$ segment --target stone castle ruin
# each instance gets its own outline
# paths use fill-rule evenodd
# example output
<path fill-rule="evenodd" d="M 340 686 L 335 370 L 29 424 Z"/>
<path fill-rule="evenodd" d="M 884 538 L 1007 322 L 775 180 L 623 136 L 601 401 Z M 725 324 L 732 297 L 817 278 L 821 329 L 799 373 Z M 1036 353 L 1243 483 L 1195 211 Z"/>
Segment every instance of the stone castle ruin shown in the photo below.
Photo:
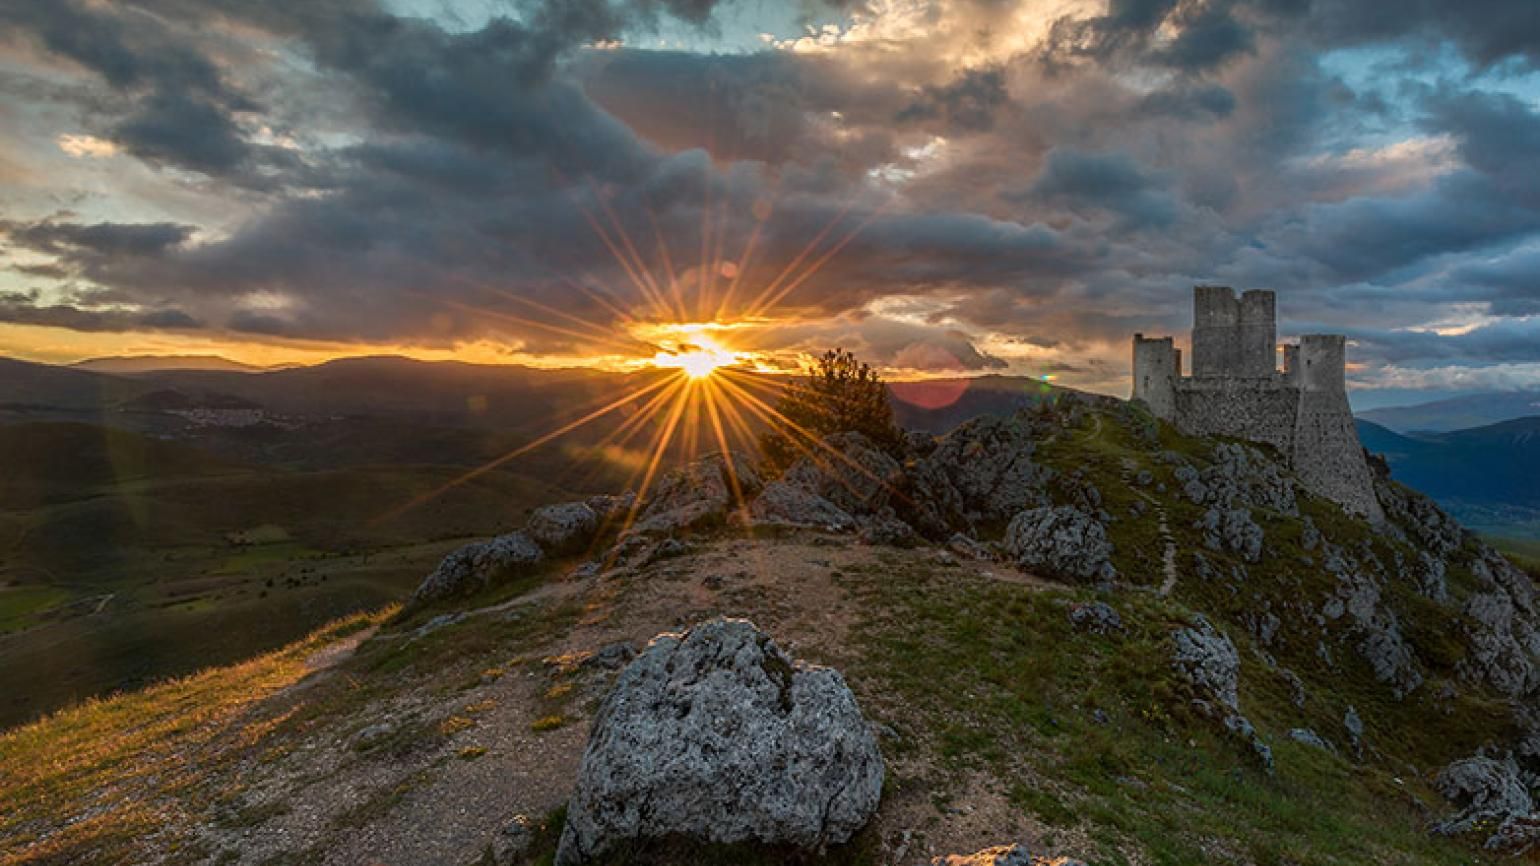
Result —
<path fill-rule="evenodd" d="M 1249 290 L 1238 296 L 1227 286 L 1196 286 L 1194 292 L 1194 325 L 1191 337 L 1191 376 L 1182 375 L 1182 354 L 1170 337 L 1149 338 L 1133 335 L 1133 399 L 1143 401 L 1156 416 L 1172 423 L 1188 435 L 1242 438 L 1274 447 L 1309 489 L 1339 503 L 1346 511 L 1378 522 L 1384 517 L 1375 495 L 1371 473 L 1359 442 L 1345 389 L 1345 337 L 1341 335 L 1303 335 L 1297 344 L 1283 345 L 1283 370 L 1277 368 L 1276 299 L 1273 291 Z"/>

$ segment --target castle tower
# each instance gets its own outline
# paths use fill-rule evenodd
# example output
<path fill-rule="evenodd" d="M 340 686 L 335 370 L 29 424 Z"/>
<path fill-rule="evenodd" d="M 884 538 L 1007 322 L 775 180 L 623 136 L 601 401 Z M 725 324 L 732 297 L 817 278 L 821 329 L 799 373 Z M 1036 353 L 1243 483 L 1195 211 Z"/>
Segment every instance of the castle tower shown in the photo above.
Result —
<path fill-rule="evenodd" d="M 1385 517 L 1375 494 L 1371 472 L 1364 457 L 1345 388 L 1346 341 L 1344 335 L 1304 335 L 1296 351 L 1289 353 L 1290 367 L 1289 376 L 1295 382 L 1299 394 L 1291 464 L 1306 486 L 1338 502 L 1346 510 L 1378 523 Z"/>
<path fill-rule="evenodd" d="M 1194 287 L 1194 326 L 1192 332 L 1192 375 L 1196 378 L 1214 378 L 1234 375 L 1240 366 L 1241 354 L 1240 337 L 1241 307 L 1232 288 L 1223 286 L 1201 286 Z"/>
<path fill-rule="evenodd" d="M 1276 301 L 1274 292 L 1265 290 L 1248 290 L 1240 298 L 1237 342 L 1238 346 L 1238 365 L 1230 374 L 1246 378 L 1270 378 L 1277 373 L 1276 337 Z"/>
<path fill-rule="evenodd" d="M 1176 416 L 1175 391 L 1180 374 L 1181 360 L 1180 350 L 1176 349 L 1172 338 L 1147 339 L 1141 334 L 1135 334 L 1133 340 L 1133 388 L 1132 399 L 1144 401 L 1156 417 L 1173 421 Z"/>

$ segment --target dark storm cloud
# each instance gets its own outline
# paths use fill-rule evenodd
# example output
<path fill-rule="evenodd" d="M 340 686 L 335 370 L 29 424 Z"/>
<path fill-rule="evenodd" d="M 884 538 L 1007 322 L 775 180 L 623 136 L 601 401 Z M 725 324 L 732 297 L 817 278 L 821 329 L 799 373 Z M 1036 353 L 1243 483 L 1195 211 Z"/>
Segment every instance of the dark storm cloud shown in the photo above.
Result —
<path fill-rule="evenodd" d="M 1176 202 L 1157 179 L 1151 176 L 1125 155 L 1113 153 L 1087 153 L 1058 147 L 1049 153 L 1043 170 L 1027 190 L 1013 197 L 1025 196 L 1072 207 L 1085 207 L 1112 212 L 1122 217 L 1128 224 L 1138 227 L 1156 227 L 1170 224 L 1177 216 Z"/>
<path fill-rule="evenodd" d="M 195 230 L 192 226 L 169 223 L 139 224 L 99 223 L 89 225 L 44 221 L 29 224 L 0 220 L 0 235 L 15 246 L 36 252 L 57 255 L 63 262 L 79 266 L 106 259 L 157 256 L 186 241 Z"/>
<path fill-rule="evenodd" d="M 1378 0 L 1321 0 L 1310 5 L 1306 24 L 1310 32 L 1325 41 L 1341 44 L 1359 44 L 1399 38 L 1451 39 L 1475 62 L 1486 66 L 1510 57 L 1520 57 L 1532 65 L 1540 62 L 1540 16 L 1532 3 L 1507 0 L 1467 0 L 1457 3 L 1440 0 L 1404 0 L 1390 8 Z"/>
<path fill-rule="evenodd" d="M 1490 315 L 1518 317 L 1540 316 L 1540 248 L 1527 248 L 1496 259 L 1462 265 L 1452 270 L 1450 276 L 1456 282 L 1479 287 L 1482 297 L 1488 302 Z"/>
<path fill-rule="evenodd" d="M 71 304 L 39 305 L 37 295 L 30 293 L 0 293 L 0 322 L 63 328 L 89 332 L 110 332 L 132 330 L 188 330 L 201 327 L 201 323 L 180 310 L 168 308 L 145 311 L 129 311 L 85 309 Z"/>
<path fill-rule="evenodd" d="M 895 119 L 901 123 L 938 121 L 945 130 L 977 131 L 986 130 L 993 126 L 995 112 L 1008 101 L 1004 72 L 998 68 L 985 68 L 966 71 L 944 86 L 926 88 L 923 97 L 898 112 Z"/>
<path fill-rule="evenodd" d="M 1505 319 L 1458 334 L 1440 334 L 1430 331 L 1396 331 L 1370 330 L 1356 331 L 1350 334 L 1362 354 L 1370 358 L 1391 363 L 1427 366 L 1450 363 L 1479 365 L 1540 362 L 1540 320 Z"/>
<path fill-rule="evenodd" d="M 0 22 L 21 38 L 35 42 L 42 49 L 75 62 L 98 75 L 127 105 L 104 125 L 109 137 L 129 152 L 155 164 L 176 166 L 215 175 L 233 175 L 258 153 L 242 136 L 233 115 L 260 110 L 260 106 L 228 84 L 220 70 L 207 56 L 157 18 L 128 6 L 114 7 L 71 0 L 22 0 L 0 6 Z"/>

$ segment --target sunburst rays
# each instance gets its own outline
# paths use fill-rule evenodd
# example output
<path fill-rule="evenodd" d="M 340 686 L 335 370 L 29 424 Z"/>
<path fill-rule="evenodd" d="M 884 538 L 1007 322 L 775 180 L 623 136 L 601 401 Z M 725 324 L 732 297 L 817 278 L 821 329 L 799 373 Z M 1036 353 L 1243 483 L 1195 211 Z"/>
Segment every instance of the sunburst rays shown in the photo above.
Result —
<path fill-rule="evenodd" d="M 553 445 L 590 425 L 612 425 L 587 450 L 591 453 L 632 453 L 637 439 L 650 431 L 626 480 L 637 496 L 618 529 L 623 533 L 633 525 L 670 460 L 693 461 L 709 450 L 728 455 L 754 449 L 759 430 L 780 429 L 800 453 L 840 480 L 852 471 L 886 487 L 888 483 L 779 412 L 771 402 L 783 386 L 752 367 L 757 354 L 726 336 L 745 323 L 761 330 L 774 326 L 775 307 L 814 278 L 882 212 L 881 206 L 852 221 L 853 201 L 835 214 L 766 283 L 751 285 L 751 268 L 768 266 L 757 263 L 778 204 L 779 191 L 751 203 L 753 222 L 735 257 L 729 252 L 732 194 L 726 186 L 714 196 L 708 167 L 698 232 L 699 254 L 693 273 L 680 271 L 665 224 L 650 208 L 639 208 L 651 237 L 652 255 L 646 257 L 611 200 L 592 183 L 576 187 L 573 203 L 639 300 L 627 306 L 621 294 L 586 272 L 580 281 L 542 265 L 562 284 L 596 304 L 611 320 L 593 322 L 573 311 L 497 286 L 465 281 L 481 295 L 518 304 L 528 316 L 421 293 L 450 309 L 635 358 L 635 367 L 654 370 L 644 382 L 603 394 L 549 431 L 389 511 L 377 520 L 394 518 L 510 462 Z M 734 459 L 722 460 L 735 504 L 746 508 L 746 490 Z"/>

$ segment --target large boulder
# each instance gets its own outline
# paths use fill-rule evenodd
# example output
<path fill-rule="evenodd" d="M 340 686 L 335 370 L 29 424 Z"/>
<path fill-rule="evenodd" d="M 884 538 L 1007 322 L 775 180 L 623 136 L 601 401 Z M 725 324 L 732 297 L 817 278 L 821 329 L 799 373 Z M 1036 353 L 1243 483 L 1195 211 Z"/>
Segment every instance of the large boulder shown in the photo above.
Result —
<path fill-rule="evenodd" d="M 1059 576 L 1082 580 L 1110 581 L 1117 576 L 1109 558 L 1114 549 L 1101 523 L 1093 516 L 1072 506 L 1044 507 L 1023 511 L 1010 522 L 1005 535 L 1005 548 L 1022 566 Z"/>
<path fill-rule="evenodd" d="M 751 842 L 808 849 L 844 842 L 866 824 L 878 807 L 885 767 L 874 737 L 839 672 L 792 661 L 767 635 L 745 620 L 712 620 L 681 634 L 661 634 L 625 669 L 597 711 L 555 860 L 561 866 L 594 862 L 619 845 L 673 838 L 708 843 Z"/>
<path fill-rule="evenodd" d="M 592 542 L 599 529 L 600 517 L 591 506 L 583 502 L 569 502 L 539 507 L 534 511 L 525 526 L 525 533 L 535 540 L 548 554 L 557 555 L 581 552 Z"/>
<path fill-rule="evenodd" d="M 1240 712 L 1239 691 L 1239 655 L 1232 641 L 1204 618 L 1199 617 L 1196 628 L 1180 628 L 1173 633 L 1173 666 L 1201 697 L 1194 704 L 1219 717 L 1226 730 L 1252 750 L 1263 769 L 1270 773 L 1274 770 L 1271 749 L 1259 737 L 1252 723 Z"/>
<path fill-rule="evenodd" d="M 1236 648 L 1228 637 L 1213 627 L 1206 619 L 1199 617 L 1197 628 L 1179 628 L 1172 635 L 1174 647 L 1173 664 L 1177 671 L 1205 697 L 1216 701 L 1231 711 L 1239 710 L 1238 684 L 1240 661 Z"/>
<path fill-rule="evenodd" d="M 542 560 L 543 554 L 539 545 L 524 532 L 516 531 L 486 541 L 469 544 L 452 551 L 418 587 L 406 605 L 409 609 L 442 600 L 471 595 L 502 581 L 527 573 Z"/>
<path fill-rule="evenodd" d="M 1455 815 L 1435 825 L 1434 832 L 1453 835 L 1476 831 L 1493 833 L 1486 842 L 1488 847 L 1513 847 L 1516 827 L 1532 827 L 1533 802 L 1520 777 L 1519 769 L 1512 757 L 1501 760 L 1483 756 L 1476 756 L 1454 762 L 1444 768 L 1435 779 L 1435 789 L 1460 809 Z M 1503 829 L 1511 824 L 1516 826 L 1505 833 Z"/>
<path fill-rule="evenodd" d="M 812 528 L 835 532 L 852 531 L 856 526 L 856 520 L 849 514 L 817 493 L 782 479 L 769 483 L 750 505 L 750 517 L 758 524 Z"/>
<path fill-rule="evenodd" d="M 669 535 L 694 529 L 702 529 L 723 523 L 731 511 L 738 506 L 737 496 L 751 497 L 759 491 L 761 484 L 757 473 L 745 457 L 735 454 L 715 454 L 670 471 L 662 478 L 646 501 L 631 532 L 641 536 Z"/>

